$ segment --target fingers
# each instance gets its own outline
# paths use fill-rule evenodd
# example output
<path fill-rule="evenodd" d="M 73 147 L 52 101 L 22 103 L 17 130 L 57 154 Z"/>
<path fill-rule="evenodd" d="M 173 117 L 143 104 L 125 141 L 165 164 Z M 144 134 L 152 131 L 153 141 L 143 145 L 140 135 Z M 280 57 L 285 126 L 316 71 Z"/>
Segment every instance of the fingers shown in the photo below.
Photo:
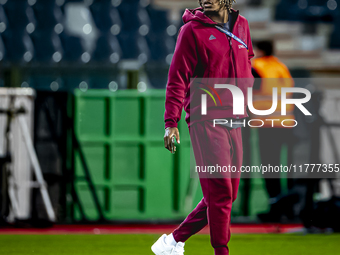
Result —
<path fill-rule="evenodd" d="M 167 148 L 168 148 L 168 143 L 167 136 L 164 136 L 164 147 Z"/>
<path fill-rule="evenodd" d="M 168 131 L 170 130 L 166 130 L 166 132 L 164 138 L 164 146 L 167 150 L 171 151 L 171 139 L 172 135 L 171 137 L 171 132 Z"/>
<path fill-rule="evenodd" d="M 179 132 L 180 131 L 176 130 L 175 134 L 174 134 L 176 138 L 177 143 L 180 144 L 180 137 Z"/>
<path fill-rule="evenodd" d="M 168 142 L 167 147 L 167 148 L 170 152 L 171 150 L 171 145 L 172 145 L 171 141 L 171 137 L 170 134 L 167 138 L 167 144 Z"/>
<path fill-rule="evenodd" d="M 181 143 L 180 142 L 179 132 L 177 128 L 168 128 L 170 129 L 166 129 L 164 137 L 164 147 L 168 150 L 173 153 L 176 151 L 176 147 L 174 142 L 173 139 L 175 136 L 177 143 Z"/>
<path fill-rule="evenodd" d="M 169 150 L 169 144 L 170 146 L 169 140 L 169 136 L 170 132 L 168 128 L 165 130 L 164 141 L 164 147 Z"/>
<path fill-rule="evenodd" d="M 170 145 L 171 150 L 170 150 L 173 155 L 176 151 L 175 140 L 175 135 L 173 135 L 171 139 L 171 147 Z"/>
<path fill-rule="evenodd" d="M 164 147 L 170 151 L 172 149 L 170 148 L 171 144 L 170 137 L 169 136 L 165 136 L 164 139 Z"/>

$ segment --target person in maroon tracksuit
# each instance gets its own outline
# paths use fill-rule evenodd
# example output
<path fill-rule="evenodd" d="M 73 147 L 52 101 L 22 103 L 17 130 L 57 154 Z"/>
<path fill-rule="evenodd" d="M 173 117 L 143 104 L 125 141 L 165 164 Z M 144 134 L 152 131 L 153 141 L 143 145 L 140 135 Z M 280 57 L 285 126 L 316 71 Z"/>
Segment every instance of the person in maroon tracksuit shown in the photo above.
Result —
<path fill-rule="evenodd" d="M 243 156 L 241 129 L 239 125 L 230 125 L 230 120 L 242 124 L 248 113 L 233 115 L 233 101 L 232 94 L 226 89 L 214 89 L 212 84 L 206 86 L 219 96 L 221 106 L 209 99 L 207 103 L 208 114 L 201 115 L 201 101 L 193 98 L 199 98 L 203 91 L 192 82 L 199 78 L 215 80 L 223 79 L 241 89 L 246 98 L 247 88 L 252 86 L 253 82 L 250 59 L 254 56 L 250 34 L 247 20 L 231 7 L 233 0 L 200 0 L 200 8 L 185 11 L 183 18 L 184 24 L 180 30 L 175 51 L 170 68 L 166 90 L 165 115 L 165 134 L 164 138 L 165 148 L 171 150 L 173 136 L 180 143 L 179 131 L 177 125 L 184 107 L 197 166 L 217 165 L 226 166 L 230 165 L 240 169 L 242 164 Z M 170 235 L 164 235 L 153 245 L 152 249 L 155 254 L 184 254 L 184 242 L 191 236 L 209 224 L 211 241 L 216 255 L 224 255 L 229 254 L 228 243 L 230 239 L 230 221 L 232 204 L 236 199 L 238 190 L 240 173 L 236 173 L 234 176 L 224 175 L 212 179 L 208 173 L 199 173 L 200 181 L 203 194 L 203 198 L 197 206 L 187 217 L 181 225 Z M 228 119 L 229 122 L 222 125 L 214 125 L 213 119 Z M 246 78 L 247 82 L 238 82 L 242 78 Z M 248 105 L 244 103 L 244 110 Z"/>

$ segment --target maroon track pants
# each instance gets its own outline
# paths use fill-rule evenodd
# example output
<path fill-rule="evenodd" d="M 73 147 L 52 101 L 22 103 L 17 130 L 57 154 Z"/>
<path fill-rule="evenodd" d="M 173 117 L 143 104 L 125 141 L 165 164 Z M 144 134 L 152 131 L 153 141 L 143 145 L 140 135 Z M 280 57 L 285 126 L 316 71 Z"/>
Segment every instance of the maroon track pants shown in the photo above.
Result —
<path fill-rule="evenodd" d="M 236 200 L 239 184 L 240 173 L 219 175 L 215 179 L 208 173 L 199 173 L 200 181 L 203 193 L 203 198 L 196 207 L 173 233 L 174 239 L 178 242 L 184 242 L 191 236 L 198 232 L 208 224 L 210 227 L 210 233 L 211 243 L 215 251 L 215 255 L 225 255 L 229 254 L 228 243 L 230 239 L 230 224 L 232 204 Z M 236 166 L 238 171 L 242 164 L 243 154 L 242 143 L 241 128 L 231 129 L 221 126 L 214 127 L 212 122 L 206 121 L 194 124 L 190 128 L 190 135 L 197 166 L 214 166 L 217 164 L 220 166 Z"/>

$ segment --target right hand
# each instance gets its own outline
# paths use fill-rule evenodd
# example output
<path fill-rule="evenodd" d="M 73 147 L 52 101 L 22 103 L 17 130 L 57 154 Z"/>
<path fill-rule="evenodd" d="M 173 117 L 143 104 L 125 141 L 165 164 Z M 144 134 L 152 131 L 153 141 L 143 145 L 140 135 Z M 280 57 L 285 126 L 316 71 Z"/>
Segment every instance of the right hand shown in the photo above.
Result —
<path fill-rule="evenodd" d="M 180 144 L 180 138 L 178 128 L 174 127 L 170 128 L 166 128 L 164 138 L 164 144 L 165 148 L 169 150 L 171 153 L 171 146 L 172 138 L 175 137 L 178 144 Z M 175 152 L 176 148 L 176 146 L 174 149 Z"/>

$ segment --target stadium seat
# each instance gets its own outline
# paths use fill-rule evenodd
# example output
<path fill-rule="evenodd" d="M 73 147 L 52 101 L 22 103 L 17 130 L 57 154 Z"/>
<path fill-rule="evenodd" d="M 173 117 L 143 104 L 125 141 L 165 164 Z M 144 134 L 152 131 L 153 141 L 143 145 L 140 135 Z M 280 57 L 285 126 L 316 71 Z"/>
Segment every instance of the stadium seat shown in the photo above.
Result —
<path fill-rule="evenodd" d="M 2 39 L 2 37 L 0 37 L 0 62 L 4 61 L 5 59 L 6 61 L 6 51 L 4 43 Z"/>
<path fill-rule="evenodd" d="M 145 37 L 141 36 L 137 33 L 133 34 L 129 33 L 120 33 L 117 37 L 121 46 L 122 50 L 122 59 L 138 59 L 142 64 L 146 63 L 149 59 L 150 55 L 150 51 L 148 47 L 147 40 L 146 42 Z"/>
<path fill-rule="evenodd" d="M 26 29 L 26 26 L 31 22 L 34 26 L 36 23 L 34 15 L 32 8 L 28 5 L 28 1 L 26 0 L 18 0 L 14 1 L 7 1 L 3 6 L 4 10 L 8 19 L 10 29 L 22 30 Z"/>
<path fill-rule="evenodd" d="M 90 7 L 91 12 L 96 25 L 98 29 L 105 33 L 109 31 L 112 27 L 114 25 L 118 26 L 119 31 L 121 27 L 121 22 L 119 13 L 117 9 L 112 6 L 111 1 L 104 1 L 102 2 L 98 1 L 93 3 Z M 119 32 L 114 34 L 116 35 L 120 32 L 118 31 Z"/>
<path fill-rule="evenodd" d="M 165 32 L 163 33 L 158 33 L 150 32 L 146 37 L 150 49 L 151 55 L 151 60 L 159 62 L 159 64 L 168 65 L 171 63 L 172 55 L 174 51 L 175 47 L 175 40 Z"/>
<path fill-rule="evenodd" d="M 8 20 L 4 9 L 2 5 L 0 5 L 0 31 L 1 33 L 5 31 L 8 26 Z"/>
<path fill-rule="evenodd" d="M 162 32 L 166 31 L 170 24 L 168 17 L 168 12 L 164 10 L 158 10 L 153 7 L 150 4 L 146 9 L 149 15 L 151 23 L 151 30 L 154 32 Z"/>
<path fill-rule="evenodd" d="M 56 0 L 56 3 L 60 8 L 63 14 L 64 14 L 65 10 L 65 6 L 69 3 L 73 3 L 76 2 L 80 3 L 84 3 L 84 0 Z"/>
<path fill-rule="evenodd" d="M 40 62 L 46 62 L 57 63 L 61 61 L 63 55 L 63 51 L 60 39 L 58 35 L 54 32 L 54 30 L 49 31 L 45 30 L 36 30 L 31 36 L 33 43 L 35 47 L 35 60 L 39 61 Z"/>
<path fill-rule="evenodd" d="M 95 47 L 95 43 L 98 35 L 98 31 L 93 20 L 89 7 L 83 3 L 70 3 L 65 7 L 64 17 L 65 17 L 63 25 L 65 25 L 65 29 L 68 35 L 77 37 L 81 38 L 82 43 L 86 52 L 83 52 L 82 59 L 85 63 L 89 62 L 91 58 L 89 54 L 93 49 Z"/>
<path fill-rule="evenodd" d="M 33 59 L 34 55 L 34 47 L 32 41 L 30 37 L 26 31 L 14 30 L 7 30 L 2 34 L 6 50 L 6 55 L 8 60 L 12 62 L 22 62 L 26 63 L 31 61 Z"/>
<path fill-rule="evenodd" d="M 99 62 L 103 62 L 115 64 L 119 62 L 120 59 L 122 54 L 119 43 L 117 38 L 109 33 L 102 35 L 98 38 L 96 45 L 96 47 L 93 53 L 92 59 L 95 61 Z"/>
<path fill-rule="evenodd" d="M 123 26 L 122 27 L 122 31 L 127 32 L 134 32 L 139 31 L 139 33 L 143 36 L 144 36 L 149 32 L 150 28 L 150 19 L 147 12 L 145 8 L 143 8 L 138 4 L 140 3 L 131 3 L 131 4 L 124 1 L 121 5 L 118 6 L 119 13 L 122 21 Z"/>
<path fill-rule="evenodd" d="M 66 32 L 63 32 L 59 35 L 61 40 L 62 46 L 64 50 L 63 60 L 67 61 L 68 62 L 89 62 L 87 61 L 83 61 L 82 58 L 84 53 L 86 53 L 83 47 L 82 40 L 81 42 L 82 39 L 78 37 L 68 35 Z"/>
<path fill-rule="evenodd" d="M 49 29 L 53 28 L 56 24 L 61 23 L 62 23 L 63 15 L 60 6 L 57 5 L 55 0 L 45 0 L 43 1 L 36 1 L 32 6 L 37 23 L 37 28 L 42 29 Z"/>

